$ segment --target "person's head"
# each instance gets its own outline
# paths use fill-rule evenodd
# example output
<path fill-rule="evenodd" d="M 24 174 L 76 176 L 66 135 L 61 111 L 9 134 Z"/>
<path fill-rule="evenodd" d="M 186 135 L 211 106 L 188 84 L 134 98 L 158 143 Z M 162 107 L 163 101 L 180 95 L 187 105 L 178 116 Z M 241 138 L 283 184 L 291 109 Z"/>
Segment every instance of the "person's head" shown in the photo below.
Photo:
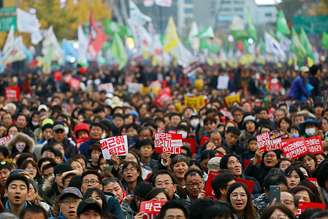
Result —
<path fill-rule="evenodd" d="M 101 207 L 98 202 L 97 202 L 94 200 L 89 198 L 82 201 L 80 203 L 77 210 L 78 218 L 79 219 L 99 219 L 103 218 L 102 215 L 102 211 Z"/>
<path fill-rule="evenodd" d="M 316 169 L 316 162 L 317 164 L 315 156 L 311 154 L 307 154 L 301 158 L 302 163 L 307 170 L 311 173 Z"/>
<path fill-rule="evenodd" d="M 105 131 L 103 125 L 100 123 L 92 123 L 90 126 L 90 132 L 89 134 L 91 139 L 97 140 L 101 139 L 103 134 Z"/>
<path fill-rule="evenodd" d="M 173 198 L 176 191 L 176 181 L 173 175 L 169 171 L 165 170 L 159 170 L 153 177 L 153 186 L 155 186 L 157 188 L 165 189 L 170 199 L 172 199 Z"/>
<path fill-rule="evenodd" d="M 268 151 L 264 153 L 263 154 L 263 164 L 267 167 L 272 168 L 276 166 L 279 162 L 280 156 L 278 152 L 276 151 Z"/>
<path fill-rule="evenodd" d="M 121 204 L 125 196 L 125 192 L 123 187 L 119 180 L 117 178 L 113 177 L 110 178 L 104 178 L 102 181 L 103 186 L 103 190 L 105 193 L 109 192 L 115 195 L 115 196 Z"/>
<path fill-rule="evenodd" d="M 228 172 L 223 172 L 216 176 L 212 182 L 212 185 L 211 185 L 214 192 L 216 198 L 221 200 L 226 201 L 227 199 L 227 194 L 228 188 L 231 184 L 235 183 L 235 177 L 230 171 Z"/>
<path fill-rule="evenodd" d="M 27 172 L 31 179 L 35 179 L 38 175 L 39 177 L 39 172 L 37 164 L 34 160 L 25 160 L 22 164 L 20 168 L 25 170 Z"/>
<path fill-rule="evenodd" d="M 27 197 L 29 189 L 29 184 L 28 179 L 24 176 L 23 175 L 14 173 L 10 175 L 7 179 L 5 189 L 6 187 L 6 192 L 9 204 L 13 207 L 18 208 L 19 208 L 25 204 Z"/>
<path fill-rule="evenodd" d="M 181 120 L 181 115 L 178 113 L 174 113 L 176 112 L 172 113 L 169 115 L 170 126 L 174 127 L 175 128 L 178 126 Z"/>
<path fill-rule="evenodd" d="M 279 164 L 279 168 L 283 171 L 284 171 L 293 163 L 287 158 L 282 158 Z"/>
<path fill-rule="evenodd" d="M 190 169 L 185 175 L 185 179 L 186 189 L 188 194 L 191 199 L 197 199 L 199 194 L 203 190 L 205 185 L 202 177 L 202 173 L 199 171 L 194 169 Z"/>
<path fill-rule="evenodd" d="M 132 161 L 125 161 L 122 166 L 122 176 L 124 181 L 130 184 L 135 183 L 137 182 L 141 175 L 141 170 L 140 166 L 136 163 Z"/>
<path fill-rule="evenodd" d="M 290 189 L 295 187 L 303 180 L 305 180 L 305 177 L 303 173 L 300 169 L 299 166 L 294 165 L 290 165 L 285 171 L 285 175 L 287 179 L 288 187 Z"/>
<path fill-rule="evenodd" d="M 217 120 L 216 122 L 215 118 L 211 117 L 206 117 L 204 120 L 204 129 L 209 132 L 215 131 L 217 127 Z"/>
<path fill-rule="evenodd" d="M 57 164 L 54 168 L 54 172 L 56 185 L 60 188 L 63 188 L 63 179 L 62 181 L 63 175 L 64 173 L 72 170 L 72 169 L 69 165 L 63 164 Z"/>
<path fill-rule="evenodd" d="M 285 117 L 283 119 L 282 117 L 279 121 L 278 119 L 277 125 L 279 129 L 280 130 L 284 132 L 288 132 L 291 126 L 291 120 L 289 118 Z"/>
<path fill-rule="evenodd" d="M 244 113 L 242 109 L 238 107 L 236 107 L 232 109 L 232 115 L 235 122 L 239 124 L 240 123 L 241 123 L 243 119 Z"/>
<path fill-rule="evenodd" d="M 166 202 L 167 201 L 170 199 L 167 193 L 164 189 L 158 188 L 154 188 L 146 195 L 145 200 L 149 200 L 164 201 Z"/>
<path fill-rule="evenodd" d="M 189 167 L 188 168 L 189 159 L 182 155 L 176 155 L 172 160 L 171 166 L 173 171 L 174 176 L 178 179 L 184 179 L 184 177 Z"/>
<path fill-rule="evenodd" d="M 296 201 L 295 197 L 292 193 L 284 191 L 280 192 L 280 203 L 289 209 L 290 211 L 295 212 L 297 210 L 296 205 Z"/>
<path fill-rule="evenodd" d="M 245 185 L 241 183 L 235 183 L 233 184 L 228 187 L 227 198 L 228 203 L 230 203 L 232 207 L 232 210 L 238 214 L 239 213 L 244 212 L 241 214 L 245 216 L 248 218 L 252 218 L 253 215 L 254 217 L 254 212 L 251 200 L 251 196 L 247 189 Z"/>
<path fill-rule="evenodd" d="M 63 142 L 66 136 L 66 132 L 65 129 L 66 129 L 65 125 L 61 123 L 56 123 L 58 124 L 54 124 L 53 129 L 53 137 L 56 142 Z"/>
<path fill-rule="evenodd" d="M 293 212 L 291 211 L 286 207 L 282 205 L 274 205 L 264 209 L 263 214 L 262 214 L 260 219 L 275 219 L 279 218 L 290 219 L 295 219 Z"/>
<path fill-rule="evenodd" d="M 27 125 L 28 120 L 26 115 L 24 114 L 19 114 L 16 119 L 16 122 L 15 123 L 18 128 L 21 129 L 25 128 Z"/>
<path fill-rule="evenodd" d="M 143 127 L 139 130 L 138 135 L 140 141 L 146 139 L 152 139 L 153 137 L 153 129 L 149 127 Z"/>
<path fill-rule="evenodd" d="M 247 139 L 247 149 L 251 152 L 256 152 L 257 148 L 258 148 L 257 146 L 257 142 L 256 137 L 251 137 Z"/>
<path fill-rule="evenodd" d="M 0 186 L 5 186 L 6 181 L 9 176 L 11 171 L 15 169 L 15 165 L 14 162 L 6 161 L 8 160 L 2 160 L 4 161 L 0 161 Z"/>
<path fill-rule="evenodd" d="M 79 189 L 75 187 L 66 187 L 59 196 L 58 198 L 58 202 L 60 210 L 64 217 L 68 219 L 76 219 L 77 215 L 77 210 L 78 206 L 81 201 L 83 197 Z"/>
<path fill-rule="evenodd" d="M 270 173 L 264 178 L 263 187 L 265 192 L 269 192 L 270 190 L 270 186 L 279 186 L 281 192 L 282 191 L 287 191 L 287 180 L 283 173 Z"/>
<path fill-rule="evenodd" d="M 238 128 L 234 127 L 228 127 L 225 132 L 225 139 L 228 146 L 234 146 L 237 142 L 241 132 L 240 131 Z"/>
<path fill-rule="evenodd" d="M 146 139 L 141 141 L 138 143 L 138 145 L 140 151 L 140 155 L 141 159 L 147 159 L 151 158 L 152 155 L 154 151 L 154 145 L 152 140 L 150 139 Z"/>
<path fill-rule="evenodd" d="M 222 143 L 222 137 L 220 132 L 218 131 L 213 131 L 212 133 L 211 131 L 210 138 L 210 142 L 211 142 L 216 146 L 220 146 Z"/>
<path fill-rule="evenodd" d="M 256 130 L 256 118 L 252 115 L 248 115 L 244 117 L 243 122 L 243 126 L 246 132 L 249 133 L 254 133 Z"/>
<path fill-rule="evenodd" d="M 89 150 L 91 159 L 91 163 L 94 165 L 98 163 L 99 158 L 101 154 L 100 144 L 97 142 L 96 142 L 90 146 Z"/>
<path fill-rule="evenodd" d="M 286 117 L 286 111 L 283 109 L 278 108 L 274 113 L 274 114 L 276 121 L 278 121 L 285 117 Z"/>
<path fill-rule="evenodd" d="M 69 163 L 71 167 L 71 168 L 77 171 L 79 175 L 83 175 L 82 174 L 84 170 L 82 164 L 76 159 L 72 159 L 68 161 L 70 162 Z"/>
<path fill-rule="evenodd" d="M 87 189 L 94 188 L 102 189 L 101 180 L 101 176 L 97 171 L 93 170 L 88 170 L 84 172 L 81 177 L 82 179 L 81 192 L 84 193 L 85 193 Z"/>
<path fill-rule="evenodd" d="M 178 201 L 169 201 L 163 206 L 162 207 L 158 216 L 159 219 L 167 219 L 174 218 L 185 219 L 189 218 L 189 213 L 187 209 L 184 205 L 184 204 Z"/>
<path fill-rule="evenodd" d="M 107 210 L 107 202 L 105 194 L 102 190 L 95 188 L 89 188 L 91 189 L 87 189 L 83 196 L 83 200 L 91 198 L 98 202 L 98 204 L 103 208 L 101 209 Z"/>
<path fill-rule="evenodd" d="M 308 188 L 304 186 L 299 185 L 289 190 L 295 197 L 298 203 L 299 202 L 316 202 L 316 199 L 314 193 Z"/>
<path fill-rule="evenodd" d="M 47 219 L 48 217 L 47 213 L 44 208 L 38 205 L 29 205 L 23 209 L 20 214 L 20 219 Z"/>
<path fill-rule="evenodd" d="M 237 155 L 232 154 L 228 154 L 223 156 L 220 162 L 220 169 L 227 169 L 231 171 L 236 177 L 240 177 L 242 174 L 242 166 L 240 161 Z"/>

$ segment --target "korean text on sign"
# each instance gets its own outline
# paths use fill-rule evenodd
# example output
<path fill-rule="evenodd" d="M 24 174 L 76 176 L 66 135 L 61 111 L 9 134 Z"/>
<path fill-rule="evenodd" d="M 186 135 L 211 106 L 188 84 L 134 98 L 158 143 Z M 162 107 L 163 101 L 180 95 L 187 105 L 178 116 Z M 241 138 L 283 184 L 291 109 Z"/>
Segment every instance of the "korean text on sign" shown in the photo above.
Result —
<path fill-rule="evenodd" d="M 151 201 L 145 201 L 141 202 L 140 207 L 140 212 L 142 212 L 149 215 L 150 216 L 157 216 L 160 211 L 162 207 L 165 203 L 165 201 L 149 200 Z"/>
<path fill-rule="evenodd" d="M 128 145 L 127 136 L 126 135 L 122 136 L 119 136 L 111 137 L 101 140 L 100 141 L 100 145 L 103 155 L 105 159 L 110 159 L 112 154 L 113 155 L 122 156 L 126 156 L 128 152 Z"/>
<path fill-rule="evenodd" d="M 161 133 L 156 133 L 155 136 L 155 142 L 154 140 L 155 146 L 155 151 L 158 153 L 165 153 L 180 154 L 181 152 L 181 148 L 183 145 L 182 139 L 182 135 L 181 134 Z"/>

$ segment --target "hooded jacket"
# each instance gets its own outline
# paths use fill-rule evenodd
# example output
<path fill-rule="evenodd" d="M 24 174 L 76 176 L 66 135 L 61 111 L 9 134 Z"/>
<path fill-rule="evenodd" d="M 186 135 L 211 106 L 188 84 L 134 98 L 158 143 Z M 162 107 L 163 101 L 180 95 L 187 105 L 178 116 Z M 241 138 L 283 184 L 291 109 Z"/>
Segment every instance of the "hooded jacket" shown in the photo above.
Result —
<path fill-rule="evenodd" d="M 13 157 L 20 153 L 32 153 L 34 149 L 35 143 L 33 139 L 31 137 L 24 133 L 20 132 L 18 132 L 8 143 L 7 145 L 8 149 L 10 152 L 12 157 Z M 23 142 L 26 144 L 25 148 L 21 152 L 17 150 L 16 146 L 14 145 L 19 142 Z"/>

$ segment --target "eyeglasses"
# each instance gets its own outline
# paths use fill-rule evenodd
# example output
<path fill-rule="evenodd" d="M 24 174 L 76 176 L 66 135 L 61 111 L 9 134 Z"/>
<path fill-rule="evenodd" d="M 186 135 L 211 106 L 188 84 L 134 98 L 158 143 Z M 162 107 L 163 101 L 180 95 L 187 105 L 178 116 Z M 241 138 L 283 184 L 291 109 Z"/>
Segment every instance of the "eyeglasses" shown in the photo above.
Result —
<path fill-rule="evenodd" d="M 93 185 L 97 183 L 99 183 L 99 181 L 94 179 L 90 179 L 92 180 L 83 180 L 83 184 L 89 184 Z"/>
<path fill-rule="evenodd" d="M 127 168 L 122 171 L 124 172 L 133 172 L 138 170 L 135 168 Z"/>

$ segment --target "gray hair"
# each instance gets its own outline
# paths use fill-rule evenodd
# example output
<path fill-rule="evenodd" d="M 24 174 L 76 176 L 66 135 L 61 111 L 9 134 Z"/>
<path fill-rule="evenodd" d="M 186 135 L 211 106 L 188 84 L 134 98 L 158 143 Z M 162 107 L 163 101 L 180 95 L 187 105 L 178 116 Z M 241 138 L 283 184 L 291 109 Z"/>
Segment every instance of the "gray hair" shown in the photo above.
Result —
<path fill-rule="evenodd" d="M 20 219 L 15 215 L 14 214 L 7 212 L 3 212 L 5 213 L 0 213 L 0 219 Z"/>

